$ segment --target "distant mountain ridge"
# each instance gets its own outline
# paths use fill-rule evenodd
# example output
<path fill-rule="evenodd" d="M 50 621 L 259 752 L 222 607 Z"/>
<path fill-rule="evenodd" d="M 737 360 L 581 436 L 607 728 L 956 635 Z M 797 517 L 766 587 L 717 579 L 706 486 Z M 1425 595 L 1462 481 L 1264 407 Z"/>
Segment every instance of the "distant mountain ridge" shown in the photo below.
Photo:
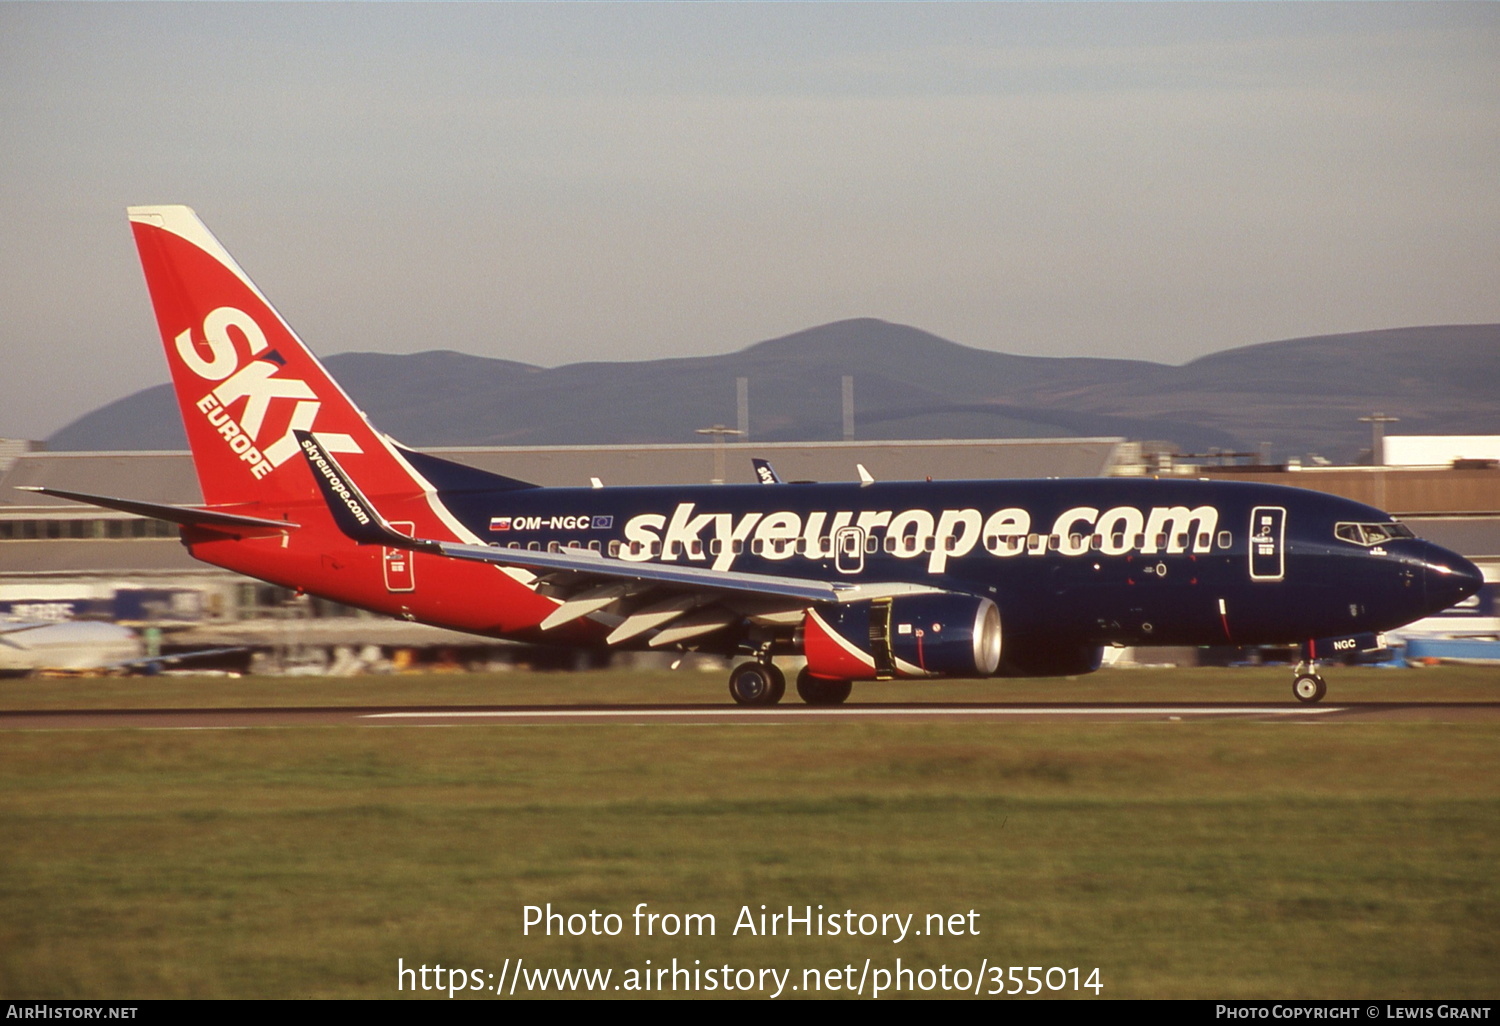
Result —
<path fill-rule="evenodd" d="M 1368 446 L 1369 431 L 1357 418 L 1377 409 L 1401 418 L 1397 433 L 1500 433 L 1500 325 L 1441 326 L 1393 329 L 1271 342 L 1215 353 L 1179 367 L 1137 360 L 1031 357 L 974 349 L 906 325 L 856 318 L 823 325 L 716 356 L 629 362 L 588 362 L 548 368 L 448 351 L 400 355 L 349 352 L 325 359 L 327 367 L 382 430 L 415 446 L 643 443 L 693 441 L 696 428 L 736 422 L 736 377 L 750 378 L 751 440 L 831 440 L 841 437 L 841 377 L 855 378 L 856 437 L 870 438 L 1122 436 L 1170 441 L 1187 450 L 1254 449 L 1267 442 L 1278 455 L 1313 453 L 1346 460 Z M 82 416 L 47 440 L 57 450 L 183 449 L 186 443 L 169 385 L 135 393 Z"/>

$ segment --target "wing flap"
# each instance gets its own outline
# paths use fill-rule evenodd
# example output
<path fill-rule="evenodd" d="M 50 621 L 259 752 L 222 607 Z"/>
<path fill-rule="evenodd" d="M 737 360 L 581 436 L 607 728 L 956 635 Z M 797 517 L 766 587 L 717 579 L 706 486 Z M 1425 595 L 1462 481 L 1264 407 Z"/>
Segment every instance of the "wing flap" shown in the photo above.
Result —
<path fill-rule="evenodd" d="M 540 628 L 545 631 L 570 623 L 608 606 L 626 596 L 629 590 L 628 585 L 621 583 L 611 583 L 586 589 L 569 597 L 541 622 Z"/>
<path fill-rule="evenodd" d="M 619 644 L 671 621 L 702 604 L 703 600 L 698 596 L 691 594 L 679 594 L 648 605 L 628 615 L 606 638 L 606 642 L 611 645 Z"/>
<path fill-rule="evenodd" d="M 648 643 L 651 648 L 663 647 L 684 642 L 732 625 L 740 621 L 741 617 L 717 605 L 696 612 L 685 614 L 658 630 Z"/>

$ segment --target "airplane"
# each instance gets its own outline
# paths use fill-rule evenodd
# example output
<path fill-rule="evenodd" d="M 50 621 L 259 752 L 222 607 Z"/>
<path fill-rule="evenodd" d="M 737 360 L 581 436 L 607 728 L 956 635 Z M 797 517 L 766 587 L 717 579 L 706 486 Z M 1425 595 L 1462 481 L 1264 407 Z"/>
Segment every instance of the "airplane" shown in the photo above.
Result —
<path fill-rule="evenodd" d="M 244 646 L 206 648 L 168 655 L 146 655 L 144 642 L 132 629 L 114 623 L 84 620 L 33 620 L 0 618 L 0 677 L 26 676 L 34 674 L 157 674 L 166 667 L 197 659 L 245 651 Z"/>
<path fill-rule="evenodd" d="M 93 621 L 27 620 L 0 620 L 0 676 L 26 675 L 37 672 L 56 672 L 71 673 L 98 672 L 128 663 L 140 655 L 143 648 L 134 632 L 116 624 Z"/>
<path fill-rule="evenodd" d="M 1303 658 L 1292 674 L 1295 699 L 1317 703 L 1327 691 L 1316 660 L 1375 647 L 1378 634 L 1460 602 L 1481 587 L 1480 570 L 1463 557 L 1422 540 L 1385 512 L 1335 496 L 1260 483 L 1144 479 L 877 481 L 861 466 L 857 483 L 781 483 L 767 464 L 756 485 L 546 488 L 419 452 L 379 433 L 190 208 L 151 205 L 128 210 L 204 499 L 200 506 L 174 506 L 50 489 L 48 494 L 175 522 L 190 553 L 209 564 L 378 613 L 492 637 L 602 648 L 714 653 L 741 659 L 728 678 L 730 696 L 744 706 L 774 705 L 787 690 L 776 656 L 805 657 L 795 689 L 811 705 L 841 704 L 858 680 L 1080 675 L 1099 668 L 1104 646 L 1300 644 Z"/>
<path fill-rule="evenodd" d="M 761 458 L 753 458 L 752 463 L 755 476 L 758 482 L 762 484 L 779 484 L 784 483 L 772 466 L 769 460 Z"/>

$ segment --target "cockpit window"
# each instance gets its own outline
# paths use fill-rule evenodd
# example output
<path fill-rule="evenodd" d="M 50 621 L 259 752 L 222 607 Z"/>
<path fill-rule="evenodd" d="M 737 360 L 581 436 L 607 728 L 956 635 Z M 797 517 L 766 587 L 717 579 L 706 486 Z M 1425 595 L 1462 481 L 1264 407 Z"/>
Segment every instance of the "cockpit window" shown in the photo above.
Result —
<path fill-rule="evenodd" d="M 1390 522 L 1386 523 L 1338 523 L 1335 527 L 1336 538 L 1358 545 L 1373 546 L 1397 539 L 1414 537 L 1413 532 L 1403 524 Z"/>
<path fill-rule="evenodd" d="M 1394 523 L 1386 523 L 1384 524 L 1371 524 L 1363 525 L 1367 544 L 1378 544 L 1383 542 L 1397 539 L 1414 537 L 1413 532 L 1405 525 Z"/>

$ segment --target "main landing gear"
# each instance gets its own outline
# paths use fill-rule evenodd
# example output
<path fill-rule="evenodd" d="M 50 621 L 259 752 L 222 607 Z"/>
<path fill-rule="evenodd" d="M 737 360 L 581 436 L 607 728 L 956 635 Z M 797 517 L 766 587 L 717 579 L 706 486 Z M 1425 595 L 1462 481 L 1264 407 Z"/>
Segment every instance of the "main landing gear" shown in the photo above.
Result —
<path fill-rule="evenodd" d="M 1325 696 L 1327 688 L 1325 680 L 1319 675 L 1311 662 L 1305 660 L 1298 665 L 1292 689 L 1294 695 L 1298 701 L 1307 704 L 1317 703 Z"/>
<path fill-rule="evenodd" d="M 768 706 L 778 704 L 785 694 L 786 682 L 783 672 L 770 662 L 750 661 L 741 664 L 734 669 L 729 678 L 729 693 L 737 704 L 750 706 Z M 803 702 L 809 705 L 841 705 L 852 692 L 852 682 L 841 680 L 826 680 L 812 676 L 805 668 L 797 676 L 796 689 Z"/>
<path fill-rule="evenodd" d="M 772 663 L 753 661 L 738 665 L 731 673 L 728 686 L 731 697 L 740 705 L 773 705 L 779 703 L 785 693 L 786 683 L 784 673 Z"/>
<path fill-rule="evenodd" d="M 852 682 L 844 680 L 830 680 L 814 677 L 804 668 L 798 675 L 796 682 L 797 693 L 807 705 L 833 705 L 842 704 L 849 696 L 852 690 Z"/>

